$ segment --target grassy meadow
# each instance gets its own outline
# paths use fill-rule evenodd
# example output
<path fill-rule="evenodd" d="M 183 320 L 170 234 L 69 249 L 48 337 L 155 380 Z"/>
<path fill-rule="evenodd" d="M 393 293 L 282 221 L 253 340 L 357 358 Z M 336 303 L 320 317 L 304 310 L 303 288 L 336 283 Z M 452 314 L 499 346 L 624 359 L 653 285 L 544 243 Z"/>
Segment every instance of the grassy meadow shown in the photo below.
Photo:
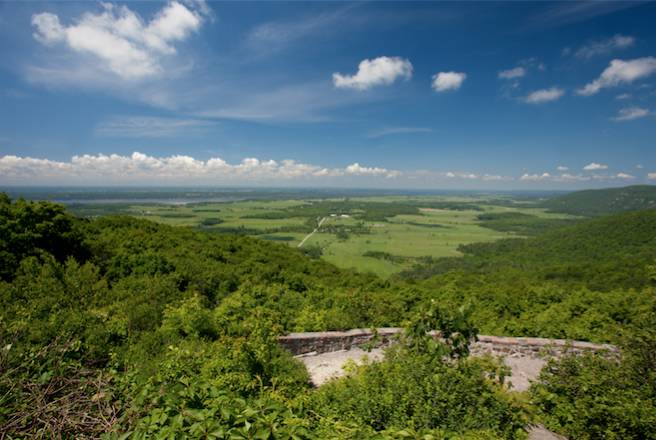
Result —
<path fill-rule="evenodd" d="M 380 196 L 336 199 L 307 200 L 303 199 L 269 200 L 252 200 L 229 202 L 211 202 L 179 205 L 165 204 L 137 204 L 114 207 L 113 211 L 170 225 L 201 228 L 208 231 L 237 233 L 283 243 L 296 247 L 309 235 L 302 247 L 320 249 L 323 259 L 343 268 L 352 268 L 386 277 L 411 267 L 427 257 L 435 258 L 460 255 L 458 249 L 460 245 L 478 242 L 486 242 L 521 235 L 512 230 L 494 230 L 478 218 L 484 214 L 523 215 L 528 219 L 554 220 L 574 217 L 563 214 L 548 213 L 543 209 L 523 203 L 472 196 Z M 312 233 L 320 220 L 326 218 L 316 233 Z"/>

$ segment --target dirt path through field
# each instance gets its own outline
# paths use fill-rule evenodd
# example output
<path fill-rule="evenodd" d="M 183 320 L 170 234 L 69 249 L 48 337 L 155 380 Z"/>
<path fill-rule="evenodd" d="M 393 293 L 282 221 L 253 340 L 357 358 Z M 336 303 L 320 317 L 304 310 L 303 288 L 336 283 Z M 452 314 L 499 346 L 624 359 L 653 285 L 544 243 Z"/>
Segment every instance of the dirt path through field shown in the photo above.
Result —
<path fill-rule="evenodd" d="M 299 243 L 297 247 L 300 248 L 301 248 L 306 241 L 315 233 L 316 233 L 323 223 L 327 218 L 328 217 L 323 217 L 319 222 L 317 227 L 310 233 Z"/>

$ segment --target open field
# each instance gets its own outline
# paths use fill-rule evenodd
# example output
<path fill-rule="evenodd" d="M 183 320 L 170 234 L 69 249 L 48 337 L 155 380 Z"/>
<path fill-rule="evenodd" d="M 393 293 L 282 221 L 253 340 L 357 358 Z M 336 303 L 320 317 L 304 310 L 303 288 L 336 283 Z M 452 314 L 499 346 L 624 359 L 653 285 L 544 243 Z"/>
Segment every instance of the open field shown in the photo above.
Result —
<path fill-rule="evenodd" d="M 553 222 L 574 217 L 561 214 L 549 213 L 528 203 L 516 203 L 507 197 L 502 199 L 483 196 L 412 196 L 395 195 L 320 199 L 251 200 L 227 202 L 209 202 L 186 204 L 129 204 L 107 207 L 111 212 L 126 214 L 176 226 L 195 227 L 210 231 L 236 233 L 284 243 L 296 247 L 317 227 L 322 218 L 326 219 L 315 233 L 302 243 L 302 248 L 340 267 L 352 268 L 386 277 L 411 267 L 427 257 L 435 258 L 459 255 L 458 246 L 465 244 L 490 241 L 521 235 L 524 231 L 515 224 L 499 227 L 481 220 L 482 215 L 514 218 L 519 216 L 523 223 Z M 103 206 L 82 205 L 74 208 L 84 215 L 90 208 L 102 214 Z"/>

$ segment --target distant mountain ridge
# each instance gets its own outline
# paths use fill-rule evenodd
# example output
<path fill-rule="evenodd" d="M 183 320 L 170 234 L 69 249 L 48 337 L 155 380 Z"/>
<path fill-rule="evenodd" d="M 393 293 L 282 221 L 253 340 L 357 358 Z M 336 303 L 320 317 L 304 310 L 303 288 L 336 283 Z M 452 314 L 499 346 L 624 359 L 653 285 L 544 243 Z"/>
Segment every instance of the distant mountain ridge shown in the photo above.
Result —
<path fill-rule="evenodd" d="M 579 191 L 549 199 L 543 203 L 543 206 L 551 211 L 583 216 L 594 216 L 656 208 L 656 185 L 635 185 L 619 188 L 613 188 Z"/>

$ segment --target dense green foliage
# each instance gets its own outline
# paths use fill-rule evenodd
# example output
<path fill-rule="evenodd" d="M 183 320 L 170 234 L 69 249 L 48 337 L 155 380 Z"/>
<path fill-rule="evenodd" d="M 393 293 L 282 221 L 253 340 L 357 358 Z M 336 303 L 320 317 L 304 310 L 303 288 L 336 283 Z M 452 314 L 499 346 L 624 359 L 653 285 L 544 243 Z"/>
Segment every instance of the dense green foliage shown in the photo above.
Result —
<path fill-rule="evenodd" d="M 652 308 L 640 327 L 627 329 L 621 358 L 608 358 L 601 355 L 569 356 L 557 362 L 553 361 L 542 372 L 540 382 L 531 389 L 532 398 L 548 426 L 566 434 L 569 438 L 584 439 L 606 438 L 611 439 L 656 439 L 656 344 L 656 303 L 652 303 Z"/>
<path fill-rule="evenodd" d="M 536 336 L 590 340 L 602 342 L 614 342 L 621 329 L 629 324 L 641 322 L 644 318 L 643 308 L 653 299 L 646 293 L 650 284 L 648 266 L 656 257 L 656 211 L 649 210 L 640 212 L 621 214 L 577 223 L 573 226 L 548 231 L 534 238 L 503 240 L 491 243 L 481 243 L 460 247 L 465 254 L 462 258 L 447 258 L 420 265 L 402 276 L 408 281 L 415 280 L 419 288 L 432 290 L 435 298 L 454 307 L 465 301 L 471 301 L 475 308 L 474 322 L 487 334 L 531 335 Z"/>
<path fill-rule="evenodd" d="M 43 254 L 49 254 L 61 262 L 68 256 L 72 256 L 83 259 L 85 252 L 81 243 L 81 236 L 74 224 L 74 218 L 66 212 L 61 205 L 45 203 L 34 204 L 20 200 L 13 204 L 5 194 L 0 193 L 0 280 L 11 280 L 22 259 L 29 256 L 39 257 Z"/>
<path fill-rule="evenodd" d="M 58 205 L 11 200 L 0 197 L 0 341 L 0 430 L 12 437 L 57 437 L 206 438 L 442 438 L 457 439 L 523 438 L 528 415 L 526 406 L 506 391 L 503 368 L 490 359 L 469 359 L 468 346 L 477 329 L 483 333 L 559 337 L 621 343 L 628 354 L 619 360 L 598 357 L 566 358 L 546 371 L 531 395 L 541 419 L 551 427 L 575 437 L 592 438 L 650 438 L 654 417 L 655 294 L 653 262 L 656 258 L 656 211 L 644 211 L 591 220 L 547 231 L 538 237 L 464 246 L 465 257 L 429 261 L 402 278 L 386 281 L 371 275 L 342 270 L 317 259 L 321 249 L 300 250 L 243 236 L 172 227 L 127 217 L 75 218 Z M 406 337 L 381 362 L 356 368 L 347 377 L 315 390 L 310 387 L 305 369 L 276 343 L 276 337 L 284 332 L 407 325 Z M 427 329 L 437 329 L 449 337 L 442 343 L 426 336 Z"/>
<path fill-rule="evenodd" d="M 637 185 L 625 187 L 578 191 L 549 199 L 541 205 L 555 212 L 586 216 L 593 216 L 656 208 L 656 186 L 650 185 Z"/>
<path fill-rule="evenodd" d="M 3 197 L 1 207 L 9 234 L 3 234 L 5 252 L 15 263 L 0 283 L 0 338 L 4 344 L 0 356 L 0 426 L 13 437 L 50 436 L 97 437 L 101 432 L 128 433 L 134 438 L 158 437 L 269 438 L 279 437 L 322 438 L 328 426 L 308 413 L 310 400 L 314 412 L 323 413 L 321 403 L 314 400 L 305 369 L 278 346 L 276 336 L 286 331 L 394 325 L 410 313 L 419 297 L 371 276 L 342 271 L 285 246 L 241 236 L 201 232 L 122 217 L 80 220 L 66 214 L 60 206 L 44 203 L 12 202 Z M 474 414 L 477 400 L 498 401 L 505 412 L 512 412 L 512 404 L 501 388 L 482 379 L 483 367 L 459 367 L 456 371 L 436 357 L 431 368 L 426 368 L 417 379 L 424 384 L 439 369 L 446 378 L 456 375 L 464 380 L 460 394 L 474 396 L 467 413 Z M 425 426 L 395 415 L 395 424 L 366 431 L 370 437 L 382 430 L 387 438 L 397 438 L 397 431 L 409 426 L 443 432 L 466 434 L 475 424 L 458 427 L 424 402 L 423 418 L 431 419 Z M 492 432 L 502 436 L 522 427 L 522 421 L 490 422 L 489 416 L 478 419 Z M 348 409 L 331 406 L 330 417 L 349 423 Z M 376 405 L 376 396 L 371 396 L 370 405 Z M 354 437 L 336 432 L 339 437 Z"/>
<path fill-rule="evenodd" d="M 416 268 L 412 276 L 424 278 L 456 269 L 472 270 L 476 272 L 487 273 L 502 271 L 521 271 L 533 278 L 574 283 L 601 290 L 609 290 L 615 287 L 642 287 L 648 283 L 645 263 L 656 259 L 656 210 L 643 211 L 616 215 L 577 223 L 573 226 L 551 230 L 531 239 L 511 239 L 462 246 L 458 249 L 465 253 L 465 258 L 440 259 L 429 265 Z"/>

